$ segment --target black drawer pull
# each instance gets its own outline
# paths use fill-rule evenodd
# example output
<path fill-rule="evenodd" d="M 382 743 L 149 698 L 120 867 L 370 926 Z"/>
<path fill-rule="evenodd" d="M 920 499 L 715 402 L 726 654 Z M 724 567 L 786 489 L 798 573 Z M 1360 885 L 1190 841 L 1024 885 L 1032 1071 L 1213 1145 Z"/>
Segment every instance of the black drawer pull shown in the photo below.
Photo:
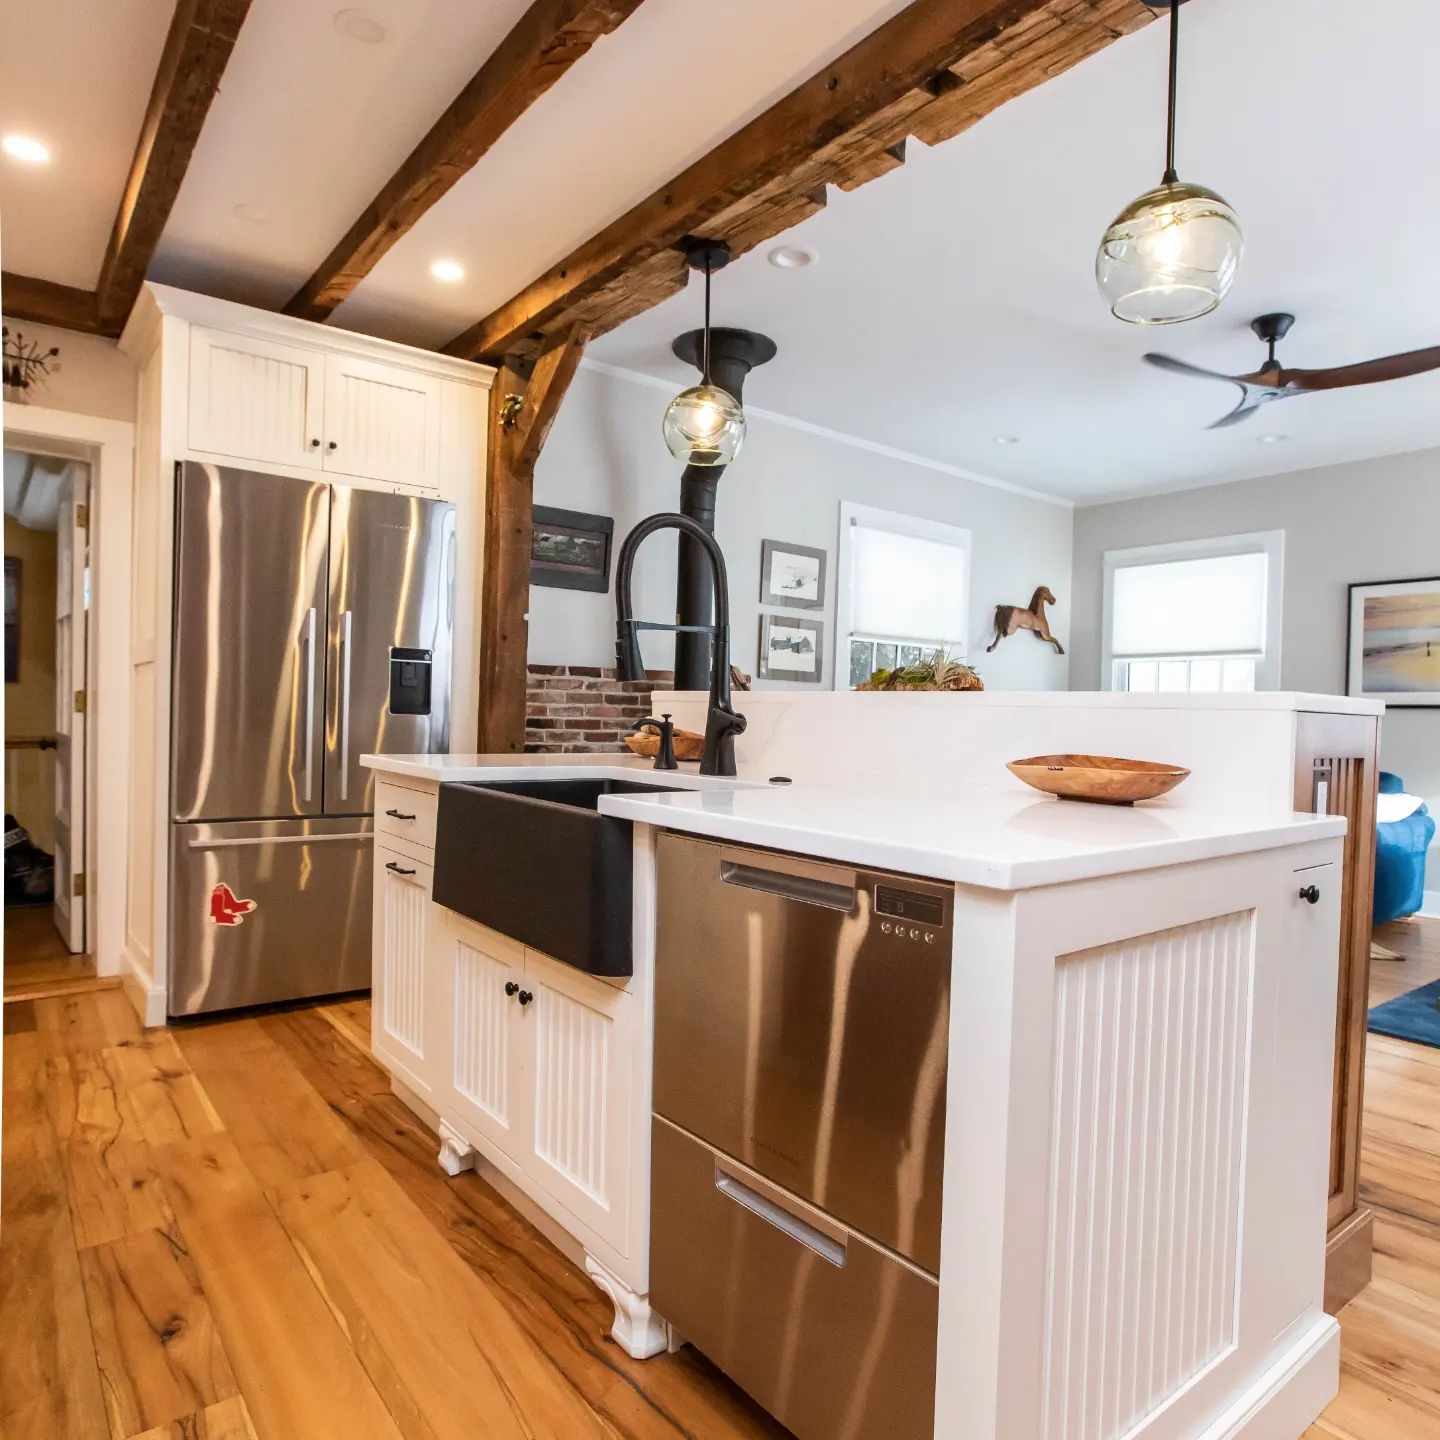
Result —
<path fill-rule="evenodd" d="M 392 861 L 386 863 L 386 868 L 396 874 L 406 876 L 414 875 L 417 871 L 412 868 L 405 868 Z"/>
<path fill-rule="evenodd" d="M 522 1006 L 526 1006 L 531 1003 L 534 997 L 531 992 L 521 989 L 518 993 L 518 997 L 519 1002 Z"/>
<path fill-rule="evenodd" d="M 507 981 L 504 986 L 504 992 L 507 997 L 515 997 L 520 988 L 517 982 L 511 981 Z"/>
<path fill-rule="evenodd" d="M 412 821 L 417 818 L 416 814 L 401 812 L 397 809 L 391 808 L 386 810 L 385 815 L 399 820 Z"/>
<path fill-rule="evenodd" d="M 1299 891 L 1299 898 L 1312 905 L 1317 904 L 1320 898 L 1320 891 L 1317 885 L 1312 884 L 1302 887 Z"/>

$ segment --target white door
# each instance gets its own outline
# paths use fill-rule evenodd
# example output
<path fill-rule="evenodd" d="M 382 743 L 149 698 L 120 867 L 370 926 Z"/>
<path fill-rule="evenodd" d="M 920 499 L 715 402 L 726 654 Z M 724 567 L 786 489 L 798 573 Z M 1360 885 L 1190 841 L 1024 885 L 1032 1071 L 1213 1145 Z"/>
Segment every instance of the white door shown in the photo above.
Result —
<path fill-rule="evenodd" d="M 441 380 L 402 367 L 333 353 L 327 358 L 323 468 L 334 473 L 438 491 L 440 466 L 439 448 Z"/>
<path fill-rule="evenodd" d="M 192 331 L 189 395 L 189 448 L 241 460 L 248 459 L 289 466 L 318 469 L 322 467 L 325 366 L 324 352 L 247 336 L 195 327 Z"/>
<path fill-rule="evenodd" d="M 445 916 L 446 966 L 451 973 L 453 1022 L 448 1103 L 463 1128 L 490 1142 L 519 1163 L 523 1158 L 528 1133 L 524 1071 L 522 1009 L 519 998 L 524 991 L 524 950 L 519 943 L 448 911 Z"/>
<path fill-rule="evenodd" d="M 531 1153 L 525 1162 L 539 1183 L 590 1229 L 624 1254 L 628 1219 L 630 1177 L 635 997 L 629 993 L 527 948 L 523 1014 L 528 1100 L 533 1113 Z"/>
<path fill-rule="evenodd" d="M 70 953 L 79 954 L 85 950 L 85 826 L 86 672 L 88 588 L 88 471 L 84 465 L 68 466 L 62 485 L 57 524 L 56 671 L 56 711 L 54 905 L 55 924 Z"/>
<path fill-rule="evenodd" d="M 432 867 L 408 854 L 376 844 L 373 883 L 372 982 L 372 1048 L 376 1057 L 395 1077 L 433 1105 L 436 1079 L 430 1042 L 436 1017 L 432 1014 L 429 943 Z"/>

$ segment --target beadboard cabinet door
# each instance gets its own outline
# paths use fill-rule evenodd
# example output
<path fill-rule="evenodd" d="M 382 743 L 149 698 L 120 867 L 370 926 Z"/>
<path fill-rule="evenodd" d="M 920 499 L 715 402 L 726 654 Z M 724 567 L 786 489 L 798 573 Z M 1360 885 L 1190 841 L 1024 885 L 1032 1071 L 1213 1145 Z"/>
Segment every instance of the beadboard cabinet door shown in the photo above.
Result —
<path fill-rule="evenodd" d="M 518 998 L 525 984 L 523 947 L 517 942 L 453 913 L 436 908 L 443 917 L 444 953 L 442 963 L 452 1019 L 449 1074 L 441 1111 L 454 1114 L 467 1126 L 519 1164 L 529 1147 L 527 1093 L 524 1077 L 524 1014 Z"/>
<path fill-rule="evenodd" d="M 413 370 L 342 354 L 330 354 L 326 362 L 323 467 L 330 473 L 437 490 L 440 482 L 440 416 L 442 380 Z"/>
<path fill-rule="evenodd" d="M 189 391 L 189 448 L 226 457 L 311 469 L 322 468 L 327 355 L 321 350 L 196 326 L 191 329 Z"/>
<path fill-rule="evenodd" d="M 635 1012 L 635 996 L 527 948 L 524 991 L 533 998 L 523 1007 L 525 1058 L 524 1076 L 532 1118 L 530 1151 L 524 1164 L 540 1185 L 603 1240 L 625 1253 L 630 1200 L 631 1120 Z"/>
<path fill-rule="evenodd" d="M 436 1071 L 438 1043 L 431 933 L 435 908 L 431 902 L 433 867 L 407 853 L 376 844 L 373 889 L 372 994 L 372 1048 L 377 1060 L 428 1104 L 435 1106 L 441 1077 Z"/>

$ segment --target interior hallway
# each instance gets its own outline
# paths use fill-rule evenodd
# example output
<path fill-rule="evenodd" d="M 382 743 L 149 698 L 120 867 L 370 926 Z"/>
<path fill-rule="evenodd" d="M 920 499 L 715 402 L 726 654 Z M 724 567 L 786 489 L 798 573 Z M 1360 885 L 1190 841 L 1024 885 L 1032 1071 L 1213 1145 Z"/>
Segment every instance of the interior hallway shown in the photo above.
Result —
<path fill-rule="evenodd" d="M 709 1440 L 785 1434 L 693 1350 L 634 1363 L 606 1338 L 611 1309 L 589 1281 L 474 1175 L 448 1180 L 434 1163 L 436 1140 L 390 1095 L 385 1075 L 368 1059 L 369 1002 L 359 1000 L 143 1034 L 118 989 L 90 991 L 6 1004 L 4 1182 L 0 1249 L 0 1431 L 9 1440 L 285 1440 L 590 1436 Z M 1309 1435 L 1324 1440 L 1423 1440 L 1440 1436 L 1440 1051 L 1371 1036 L 1366 1095 L 1365 1196 L 1377 1209 L 1375 1282 L 1343 1312 L 1342 1392 Z M 1390 925 L 1378 938 L 1410 959 L 1375 966 L 1375 999 L 1440 976 L 1440 921 Z"/>
<path fill-rule="evenodd" d="M 89 984 L 95 975 L 94 963 L 88 955 L 70 955 L 55 927 L 53 906 L 8 906 L 4 913 L 4 994 L 7 999 L 60 993 Z"/>

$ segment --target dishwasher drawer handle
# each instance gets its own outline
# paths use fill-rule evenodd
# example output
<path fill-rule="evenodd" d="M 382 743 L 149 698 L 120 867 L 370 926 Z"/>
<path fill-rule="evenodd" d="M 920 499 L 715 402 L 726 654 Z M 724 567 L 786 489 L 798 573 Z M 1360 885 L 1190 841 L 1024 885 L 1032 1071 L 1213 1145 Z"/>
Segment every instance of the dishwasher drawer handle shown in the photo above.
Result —
<path fill-rule="evenodd" d="M 846 1247 L 776 1201 L 758 1192 L 724 1169 L 717 1163 L 715 1169 L 715 1187 L 723 1194 L 838 1268 L 844 1268 L 846 1261 Z"/>
<path fill-rule="evenodd" d="M 724 883 L 775 895 L 785 899 L 848 913 L 856 909 L 856 887 L 781 871 L 727 860 L 721 862 L 720 875 Z"/>
<path fill-rule="evenodd" d="M 410 813 L 402 812 L 395 808 L 388 808 L 385 812 L 386 815 L 397 820 L 412 821 L 417 818 L 416 814 Z"/>

